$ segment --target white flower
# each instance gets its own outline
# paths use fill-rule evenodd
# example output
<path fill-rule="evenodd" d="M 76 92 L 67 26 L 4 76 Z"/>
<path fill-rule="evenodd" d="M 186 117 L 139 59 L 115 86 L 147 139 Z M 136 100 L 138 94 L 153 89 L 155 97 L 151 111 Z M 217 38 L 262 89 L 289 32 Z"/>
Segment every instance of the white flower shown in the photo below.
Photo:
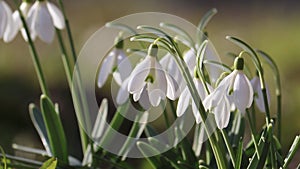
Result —
<path fill-rule="evenodd" d="M 260 81 L 258 77 L 256 77 L 258 76 L 254 77 L 251 81 L 252 86 L 254 90 L 254 100 L 256 105 L 261 112 L 265 112 L 265 106 L 262 92 L 261 87 Z M 271 99 L 270 94 L 268 86 L 266 86 L 267 95 L 268 101 L 268 106 L 270 106 L 270 100 L 271 102 L 270 97 Z"/>
<path fill-rule="evenodd" d="M 51 43 L 53 41 L 55 30 L 55 28 L 61 29 L 65 29 L 65 24 L 63 15 L 59 8 L 58 8 L 53 4 L 52 3 L 45 0 L 43 1 L 36 1 L 32 6 L 28 12 L 27 19 L 28 26 L 30 30 L 31 36 L 32 39 L 35 40 L 37 36 L 43 41 L 47 43 Z"/>
<path fill-rule="evenodd" d="M 23 25 L 20 16 L 19 12 L 16 10 L 12 15 L 12 19 L 13 19 L 10 25 L 9 24 L 10 29 L 9 30 L 5 32 L 4 39 L 4 41 L 9 42 L 13 40 L 17 34 L 20 29 L 22 34 L 22 35 L 25 41 L 27 41 L 28 40 L 25 29 L 24 30 Z M 20 10 L 25 18 L 26 20 L 28 12 L 31 6 L 31 3 L 26 1 L 23 1 L 20 6 Z"/>
<path fill-rule="evenodd" d="M 175 92 L 176 90 L 174 97 L 172 97 L 172 100 L 174 100 L 178 98 L 181 92 L 184 88 L 186 85 L 185 81 L 174 58 L 175 57 L 170 54 L 171 53 L 167 53 L 159 62 L 162 66 L 163 68 L 168 74 L 170 78 L 168 78 L 166 79 L 171 81 L 168 83 L 173 83 L 175 87 Z M 167 92 L 173 92 L 171 91 L 167 90 L 169 91 Z M 171 93 L 168 95 L 172 95 Z"/>
<path fill-rule="evenodd" d="M 1 0 L 0 1 L 0 39 L 3 38 L 4 38 L 4 41 L 6 41 L 6 38 L 4 36 L 5 32 L 7 32 L 10 28 L 10 27 L 12 20 L 12 12 L 10 8 L 5 1 Z"/>
<path fill-rule="evenodd" d="M 113 49 L 103 61 L 103 62 L 101 65 L 101 66 L 98 77 L 98 87 L 101 88 L 105 83 L 107 79 L 110 74 L 113 74 L 113 77 L 117 84 L 121 86 L 125 80 L 130 74 L 132 70 L 131 64 L 123 49 L 118 48 L 114 48 L 116 49 Z"/>
<path fill-rule="evenodd" d="M 192 101 L 192 108 L 195 119 L 197 124 L 198 124 L 201 122 L 201 118 L 200 113 L 194 101 L 193 100 L 192 95 L 191 95 L 189 90 L 188 87 L 185 87 L 185 88 L 179 97 L 177 108 L 176 112 L 178 117 L 182 116 L 185 112 Z M 194 78 L 194 83 L 201 100 L 203 100 L 207 95 L 206 91 L 205 93 L 205 88 L 202 82 L 198 78 Z M 210 91 L 212 91 L 212 87 L 208 84 L 207 85 Z"/>
<path fill-rule="evenodd" d="M 243 72 L 243 68 L 244 62 L 240 57 L 236 59 L 236 69 L 221 81 L 218 87 L 208 96 L 207 96 L 203 102 L 205 108 L 211 111 L 215 114 L 215 117 L 217 125 L 220 129 L 227 127 L 229 121 L 231 104 L 233 103 L 240 112 L 244 114 L 246 109 L 250 107 L 253 101 L 253 89 L 250 82 L 246 76 Z"/>
<path fill-rule="evenodd" d="M 166 79 L 170 78 L 163 69 L 161 65 L 158 61 L 156 56 L 158 48 L 156 44 L 151 44 L 149 48 L 148 54 L 143 61 L 138 64 L 132 72 L 130 76 L 130 79 L 128 83 L 128 90 L 133 96 L 134 101 L 139 100 L 141 95 L 144 90 L 148 90 L 149 100 L 151 105 L 155 107 L 159 105 L 161 100 L 163 100 L 167 97 L 171 99 L 175 96 L 175 91 L 174 84 L 169 80 Z M 171 92 L 166 92 L 169 90 Z"/>

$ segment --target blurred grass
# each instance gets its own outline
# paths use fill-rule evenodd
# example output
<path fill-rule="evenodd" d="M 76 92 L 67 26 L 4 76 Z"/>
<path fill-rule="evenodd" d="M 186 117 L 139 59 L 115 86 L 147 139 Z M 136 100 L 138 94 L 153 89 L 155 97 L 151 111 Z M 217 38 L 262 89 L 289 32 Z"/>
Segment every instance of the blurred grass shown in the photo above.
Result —
<path fill-rule="evenodd" d="M 240 51 L 229 42 L 224 39 L 226 35 L 236 36 L 251 44 L 254 48 L 258 48 L 266 52 L 272 56 L 279 66 L 282 78 L 283 96 L 283 145 L 285 153 L 297 133 L 300 134 L 299 112 L 300 108 L 300 86 L 299 66 L 300 60 L 300 3 L 296 1 L 266 1 L 268 2 L 255 1 L 239 3 L 238 1 L 228 1 L 224 2 L 210 1 L 173 1 L 169 0 L 163 1 L 153 0 L 155 1 L 136 0 L 122 1 L 118 0 L 114 1 L 104 1 L 88 0 L 84 1 L 74 0 L 66 0 L 66 10 L 70 20 L 76 46 L 78 52 L 88 38 L 90 36 L 107 22 L 132 13 L 151 11 L 163 12 L 173 14 L 186 19 L 196 25 L 203 14 L 211 8 L 216 7 L 219 11 L 208 27 L 209 35 L 221 57 L 225 57 L 227 51 Z M 11 44 L 0 43 L 0 106 L 1 111 L 0 126 L 0 144 L 11 153 L 12 151 L 10 147 L 13 141 L 18 141 L 19 134 L 35 143 L 31 145 L 39 147 L 41 146 L 29 118 L 27 107 L 30 101 L 38 102 L 40 92 L 27 47 L 20 35 L 19 35 Z M 46 80 L 50 87 L 56 102 L 61 103 L 63 122 L 69 135 L 69 140 L 80 140 L 76 130 L 74 133 L 72 125 L 76 125 L 75 117 L 73 113 L 70 96 L 67 87 L 63 67 L 59 53 L 59 49 L 56 40 L 53 44 L 49 45 L 37 41 L 37 47 L 46 76 Z M 80 153 L 72 148 L 71 152 L 80 156 Z M 79 143 L 73 143 L 72 147 L 78 147 Z M 266 72 L 266 76 L 271 75 Z M 18 143 L 22 144 L 22 140 Z"/>

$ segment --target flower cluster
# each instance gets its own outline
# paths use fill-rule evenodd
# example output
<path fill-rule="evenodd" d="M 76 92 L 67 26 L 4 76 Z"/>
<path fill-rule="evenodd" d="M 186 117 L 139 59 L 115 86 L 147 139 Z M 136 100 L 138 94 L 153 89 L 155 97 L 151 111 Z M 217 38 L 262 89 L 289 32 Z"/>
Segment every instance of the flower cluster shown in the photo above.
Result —
<path fill-rule="evenodd" d="M 0 3 L 0 38 L 3 38 L 4 42 L 9 42 L 13 40 L 17 34 L 19 30 L 20 30 L 25 41 L 28 41 L 28 37 L 24 26 L 22 22 L 21 16 L 23 16 L 25 20 L 31 39 L 35 40 L 38 36 L 43 42 L 50 43 L 53 41 L 55 33 L 55 29 L 65 29 L 65 23 L 63 15 L 59 8 L 58 8 L 52 3 L 46 0 L 38 0 L 32 4 L 27 0 L 22 2 L 18 10 L 12 13 L 12 11 L 5 1 L 1 0 Z M 19 10 L 22 14 L 20 16 Z"/>
<path fill-rule="evenodd" d="M 124 104 L 131 93 L 134 101 L 138 101 L 142 104 L 147 104 L 146 102 L 155 107 L 159 105 L 161 101 L 167 99 L 174 100 L 178 99 L 176 113 L 178 117 L 182 116 L 186 111 L 190 104 L 197 124 L 202 121 L 199 110 L 194 101 L 192 95 L 174 58 L 175 56 L 170 53 L 165 54 L 160 60 L 157 58 L 158 47 L 155 43 L 149 46 L 147 56 L 132 69 L 132 65 L 122 49 L 123 45 L 119 45 L 109 53 L 101 65 L 98 80 L 98 87 L 102 87 L 107 79 L 108 75 L 112 73 L 115 80 L 120 87 L 116 100 L 118 104 Z M 245 115 L 246 109 L 250 108 L 254 99 L 260 111 L 265 111 L 263 98 L 259 78 L 255 77 L 250 81 L 243 71 L 244 65 L 244 59 L 241 57 L 236 57 L 234 65 L 234 70 L 220 81 L 218 84 L 213 84 L 200 77 L 196 71 L 197 67 L 197 59 L 194 49 L 190 48 L 183 56 L 183 60 L 189 70 L 190 75 L 193 77 L 193 81 L 205 109 L 214 114 L 217 125 L 220 129 L 227 127 L 229 122 L 231 112 L 236 110 Z M 208 58 L 213 58 L 211 49 L 208 44 L 205 50 Z M 207 66 L 211 69 L 219 69 L 215 67 Z M 268 97 L 268 103 L 270 103 L 270 97 Z"/>

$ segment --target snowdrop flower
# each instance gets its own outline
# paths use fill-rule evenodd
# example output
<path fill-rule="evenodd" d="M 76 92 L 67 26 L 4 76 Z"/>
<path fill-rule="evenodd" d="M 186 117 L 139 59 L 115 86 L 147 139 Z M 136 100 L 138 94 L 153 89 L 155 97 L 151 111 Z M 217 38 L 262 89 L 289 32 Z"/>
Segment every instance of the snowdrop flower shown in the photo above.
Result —
<path fill-rule="evenodd" d="M 178 117 L 182 116 L 185 112 L 189 105 L 192 103 L 192 108 L 195 119 L 197 124 L 198 124 L 201 122 L 201 118 L 200 113 L 197 107 L 187 86 L 185 88 L 179 97 L 177 108 L 176 112 Z M 194 78 L 194 83 L 201 100 L 205 100 L 204 99 L 207 95 L 205 88 L 203 84 L 199 78 Z M 214 90 L 212 88 L 208 83 L 207 85 L 210 91 Z"/>
<path fill-rule="evenodd" d="M 32 6 L 28 12 L 27 19 L 27 23 L 30 30 L 32 40 L 35 40 L 37 36 L 38 37 L 43 41 L 47 43 L 51 43 L 53 41 L 55 30 L 55 28 L 59 29 L 63 29 L 65 28 L 65 24 L 63 15 L 59 8 L 56 7 L 53 3 L 49 2 L 46 0 L 37 0 Z"/>
<path fill-rule="evenodd" d="M 262 92 L 259 77 L 255 76 L 251 81 L 252 86 L 254 91 L 254 100 L 256 105 L 261 112 L 265 112 L 265 106 Z M 270 106 L 270 94 L 268 86 L 266 86 L 267 95 L 268 101 L 268 106 Z"/>
<path fill-rule="evenodd" d="M 163 69 L 161 65 L 158 61 L 157 58 L 158 46 L 155 44 L 151 44 L 148 50 L 148 54 L 143 61 L 138 64 L 132 72 L 128 84 L 128 90 L 133 96 L 133 100 L 136 101 L 140 99 L 141 93 L 145 90 L 149 91 L 148 92 L 150 104 L 155 107 L 159 105 L 161 100 L 163 100 L 167 97 L 171 99 L 174 97 L 175 93 L 174 85 L 171 80 L 166 80 L 171 78 L 167 74 Z"/>
<path fill-rule="evenodd" d="M 9 30 L 10 28 L 10 27 L 12 20 L 12 12 L 10 8 L 6 2 L 2 0 L 0 0 L 0 39 L 3 38 L 4 38 L 4 41 L 6 41 L 6 37 L 4 36 L 5 32 Z"/>
<path fill-rule="evenodd" d="M 219 85 L 211 94 L 207 96 L 203 102 L 205 108 L 213 112 L 215 115 L 216 122 L 219 129 L 226 128 L 229 122 L 231 103 L 233 103 L 240 112 L 244 114 L 245 113 L 245 109 L 250 107 L 253 101 L 253 89 L 250 82 L 247 77 L 243 72 L 244 61 L 242 57 L 237 57 L 235 61 L 235 70 L 227 76 L 221 81 Z"/>
<path fill-rule="evenodd" d="M 117 42 L 116 48 L 113 49 L 103 61 L 103 62 L 100 69 L 98 77 L 98 87 L 101 88 L 105 83 L 109 75 L 112 74 L 114 79 L 117 83 L 117 84 L 121 86 L 126 79 L 130 74 L 132 70 L 131 64 L 122 48 L 123 48 L 123 41 L 119 41 L 119 37 L 117 37 Z"/>
<path fill-rule="evenodd" d="M 13 40 L 17 34 L 20 29 L 22 34 L 22 35 L 26 42 L 28 40 L 25 29 L 23 27 L 19 12 L 16 10 L 12 15 L 12 19 L 13 19 L 10 25 L 8 26 L 10 27 L 8 31 L 6 31 L 4 37 L 4 41 L 9 42 Z M 23 1 L 20 6 L 20 10 L 25 18 L 26 20 L 28 12 L 32 4 L 31 5 L 30 1 Z"/>

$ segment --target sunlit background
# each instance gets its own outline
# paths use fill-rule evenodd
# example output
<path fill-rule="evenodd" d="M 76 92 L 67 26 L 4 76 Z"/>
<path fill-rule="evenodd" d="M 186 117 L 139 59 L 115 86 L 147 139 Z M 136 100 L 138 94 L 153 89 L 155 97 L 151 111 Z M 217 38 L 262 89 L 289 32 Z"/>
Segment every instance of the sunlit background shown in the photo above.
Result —
<path fill-rule="evenodd" d="M 222 58 L 229 51 L 240 52 L 237 48 L 225 39 L 226 35 L 236 36 L 247 42 L 255 48 L 261 49 L 271 55 L 277 63 L 281 72 L 283 92 L 283 149 L 286 153 L 295 136 L 300 133 L 300 75 L 300 2 L 296 1 L 253 1 L 249 2 L 241 1 L 190 1 L 168 0 L 161 1 L 157 0 L 129 0 L 125 1 L 117 0 L 106 1 L 102 0 L 65 0 L 66 11 L 70 21 L 78 53 L 87 39 L 98 29 L 108 22 L 123 16 L 139 12 L 161 12 L 173 14 L 183 18 L 196 25 L 205 12 L 214 7 L 218 9 L 218 13 L 209 24 L 207 28 L 211 40 Z M 32 102 L 39 103 L 40 92 L 36 76 L 27 46 L 19 34 L 14 41 L 8 44 L 0 41 L 0 144 L 9 155 L 14 153 L 11 147 L 13 143 L 39 148 L 43 147 L 31 122 L 28 112 L 28 104 Z M 51 90 L 52 98 L 60 104 L 62 120 L 66 131 L 69 143 L 69 151 L 77 157 L 81 159 L 80 148 L 80 143 L 73 140 L 80 140 L 76 127 L 76 122 L 71 100 L 57 42 L 55 40 L 53 44 L 49 45 L 39 41 L 36 43 L 48 84 Z M 271 73 L 267 71 L 265 76 L 269 79 L 269 86 L 273 86 Z M 259 115 L 258 121 L 264 120 L 263 115 Z M 276 99 L 272 99 L 273 107 Z M 297 162 L 300 162 L 299 152 Z M 11 2 L 11 7 L 15 9 Z"/>

